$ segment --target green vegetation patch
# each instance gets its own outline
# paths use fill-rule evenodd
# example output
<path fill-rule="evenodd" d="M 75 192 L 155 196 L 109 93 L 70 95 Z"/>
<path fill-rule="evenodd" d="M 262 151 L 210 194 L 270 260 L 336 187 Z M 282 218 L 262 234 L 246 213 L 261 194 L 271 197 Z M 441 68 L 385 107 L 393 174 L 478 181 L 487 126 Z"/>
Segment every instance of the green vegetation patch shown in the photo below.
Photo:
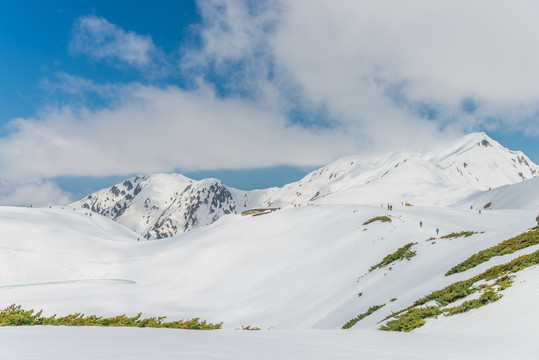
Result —
<path fill-rule="evenodd" d="M 513 253 L 524 248 L 538 244 L 539 244 L 539 226 L 525 233 L 516 236 L 510 239 L 504 241 L 490 248 L 481 251 L 473 255 L 461 263 L 449 270 L 445 275 L 448 276 L 455 273 L 463 272 L 489 260 L 493 257 L 500 256 Z"/>
<path fill-rule="evenodd" d="M 396 313 L 385 319 L 394 318 L 379 328 L 380 330 L 393 331 L 410 331 L 423 325 L 426 318 L 436 317 L 442 314 L 448 316 L 465 312 L 475 308 L 478 308 L 498 300 L 502 296 L 500 292 L 511 286 L 512 282 L 513 274 L 531 266 L 539 264 L 539 250 L 531 254 L 519 257 L 505 264 L 495 266 L 478 275 L 467 280 L 456 282 L 440 290 L 434 292 L 416 301 L 409 307 Z M 480 292 L 481 295 L 476 299 L 466 301 L 457 306 L 449 307 L 447 306 L 458 300 L 463 299 L 476 292 Z M 425 306 L 434 302 L 436 305 Z"/>
<path fill-rule="evenodd" d="M 383 307 L 386 304 L 383 304 L 379 305 L 375 305 L 370 307 L 366 312 L 361 314 L 347 322 L 347 323 L 343 325 L 342 329 L 348 329 L 354 326 L 356 323 Z"/>
<path fill-rule="evenodd" d="M 270 213 L 272 211 L 266 211 L 268 212 L 264 212 L 253 214 L 252 217 L 260 216 L 265 215 Z"/>
<path fill-rule="evenodd" d="M 395 252 L 388 255 L 379 263 L 371 267 L 369 270 L 370 271 L 386 266 L 394 262 L 405 259 L 409 260 L 416 255 L 415 251 L 410 250 L 412 246 L 417 243 L 409 243 L 404 246 L 400 248 Z"/>
<path fill-rule="evenodd" d="M 447 235 L 442 236 L 441 238 L 443 239 L 456 238 L 464 236 L 464 237 L 468 237 L 477 233 L 478 232 L 468 231 L 461 231 L 463 232 L 456 233 L 454 232 Z"/>
<path fill-rule="evenodd" d="M 252 331 L 257 331 L 262 330 L 258 327 L 246 326 L 242 326 L 241 330 Z"/>
<path fill-rule="evenodd" d="M 373 222 L 377 221 L 386 222 L 390 222 L 392 221 L 390 217 L 386 216 L 376 216 L 378 217 L 374 217 L 364 222 L 363 225 L 367 225 Z"/>
<path fill-rule="evenodd" d="M 52 316 L 48 317 L 42 317 L 43 309 L 34 314 L 34 310 L 23 310 L 20 305 L 13 304 L 0 311 L 0 326 L 21 326 L 40 325 L 73 326 L 90 326 L 133 327 L 169 328 L 180 329 L 212 330 L 221 328 L 222 323 L 218 324 L 207 323 L 196 318 L 189 320 L 181 320 L 168 322 L 164 321 L 165 317 L 161 317 L 141 318 L 141 313 L 133 317 L 129 317 L 124 315 L 108 318 L 99 317 L 94 315 L 86 316 L 80 313 L 72 314 L 61 317 Z"/>

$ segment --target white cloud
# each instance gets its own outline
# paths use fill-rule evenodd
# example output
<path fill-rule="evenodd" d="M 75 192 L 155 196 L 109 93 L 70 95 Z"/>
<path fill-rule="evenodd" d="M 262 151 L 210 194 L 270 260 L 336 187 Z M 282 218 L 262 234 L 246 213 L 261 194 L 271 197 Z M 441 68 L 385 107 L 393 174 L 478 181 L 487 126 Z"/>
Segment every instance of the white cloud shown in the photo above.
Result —
<path fill-rule="evenodd" d="M 508 2 L 500 1 L 437 1 L 419 0 L 402 2 L 388 1 L 327 1 L 319 0 L 273 1 L 261 9 L 249 1 L 242 2 L 217 0 L 199 2 L 205 25 L 201 30 L 204 47 L 198 52 L 200 64 L 249 64 L 249 68 L 271 69 L 271 75 L 251 83 L 253 92 L 276 87 L 282 98 L 299 97 L 313 106 L 323 105 L 355 136 L 361 136 L 373 144 L 394 144 L 396 148 L 405 144 L 399 138 L 414 142 L 426 137 L 439 136 L 439 130 L 457 132 L 503 126 L 533 134 L 538 134 L 537 116 L 539 89 L 531 80 L 539 76 L 539 48 L 533 45 L 538 42 L 539 24 L 534 15 L 539 9 L 539 4 L 526 0 Z M 422 118 L 416 109 L 430 105 L 437 113 L 435 121 Z M 479 105 L 473 114 L 466 113 L 461 104 L 469 98 Z M 216 66 L 213 70 L 227 72 L 230 68 Z M 252 11 L 253 6 L 264 14 Z"/>
<path fill-rule="evenodd" d="M 70 50 L 74 53 L 79 53 L 87 55 L 96 60 L 119 60 L 135 67 L 144 68 L 152 64 L 152 58 L 156 52 L 156 48 L 150 36 L 146 35 L 140 35 L 130 31 L 126 31 L 102 18 L 92 15 L 80 17 L 74 24 L 72 31 L 72 38 L 70 44 Z"/>
<path fill-rule="evenodd" d="M 87 78 L 77 76 L 63 72 L 57 72 L 53 78 L 44 78 L 41 82 L 40 87 L 49 93 L 55 93 L 55 92 L 68 94 L 70 95 L 83 96 L 87 93 L 95 93 L 101 97 L 113 97 L 122 87 L 117 85 L 107 84 L 98 84 Z"/>
<path fill-rule="evenodd" d="M 132 84 L 130 89 L 117 98 L 113 107 L 94 111 L 83 108 L 59 108 L 46 110 L 36 119 L 15 119 L 10 124 L 12 133 L 9 137 L 0 139 L 0 166 L 3 170 L 3 176 L 12 179 L 24 179 L 34 177 L 48 178 L 60 175 L 86 175 L 101 176 L 141 172 L 170 171 L 180 167 L 187 169 L 244 168 L 287 164 L 296 165 L 317 165 L 356 150 L 354 143 L 340 130 L 315 130 L 292 125 L 279 113 L 261 104 L 237 98 L 224 100 L 216 97 L 211 89 L 206 87 L 195 91 L 185 91 L 173 86 L 162 89 Z"/>
<path fill-rule="evenodd" d="M 64 205 L 73 201 L 70 194 L 60 189 L 55 183 L 48 181 L 34 181 L 19 183 L 7 182 L 3 180 L 0 189 L 0 205 L 31 206 Z"/>

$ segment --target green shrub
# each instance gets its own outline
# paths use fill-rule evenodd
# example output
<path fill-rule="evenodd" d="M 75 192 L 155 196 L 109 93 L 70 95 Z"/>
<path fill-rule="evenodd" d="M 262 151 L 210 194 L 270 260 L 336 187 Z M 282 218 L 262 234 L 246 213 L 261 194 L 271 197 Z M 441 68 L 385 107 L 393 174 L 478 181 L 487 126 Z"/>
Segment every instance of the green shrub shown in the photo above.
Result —
<path fill-rule="evenodd" d="M 364 318 L 368 316 L 384 306 L 386 305 L 384 304 L 380 305 L 375 305 L 370 307 L 366 312 L 359 315 L 355 318 L 352 319 L 345 324 L 344 324 L 342 328 L 344 329 L 348 329 L 352 327 L 358 322 Z"/>
<path fill-rule="evenodd" d="M 378 217 L 374 217 L 364 222 L 363 225 L 367 225 L 373 222 L 377 221 L 386 222 L 390 222 L 392 221 L 390 217 L 386 216 L 376 216 Z"/>
<path fill-rule="evenodd" d="M 477 233 L 478 232 L 468 231 L 461 231 L 463 232 L 456 233 L 454 232 L 444 236 L 441 236 L 442 239 L 457 238 L 462 236 L 467 237 L 468 237 Z"/>
<path fill-rule="evenodd" d="M 397 319 L 389 321 L 384 325 L 379 328 L 379 330 L 390 331 L 399 331 L 408 332 L 416 328 L 421 327 L 425 323 L 424 319 L 433 317 L 437 317 L 438 315 L 442 314 L 442 310 L 437 306 L 429 306 L 431 307 L 412 308 L 400 315 L 399 315 Z"/>
<path fill-rule="evenodd" d="M 493 257 L 500 256 L 513 253 L 524 248 L 534 245 L 539 244 L 539 229 L 532 229 L 532 230 L 504 241 L 490 248 L 481 251 L 473 255 L 461 263 L 449 270 L 445 275 L 448 276 L 455 273 L 463 272 L 489 260 Z"/>
<path fill-rule="evenodd" d="M 370 271 L 386 266 L 394 262 L 405 259 L 409 260 L 416 255 L 416 252 L 409 249 L 417 243 L 409 243 L 383 258 L 381 262 L 375 265 L 371 266 Z"/>
<path fill-rule="evenodd" d="M 241 330 L 252 331 L 257 331 L 262 330 L 258 327 L 246 326 L 242 326 Z"/>
<path fill-rule="evenodd" d="M 260 216 L 265 215 L 270 213 L 272 211 L 266 211 L 268 212 L 264 212 L 253 214 L 252 217 Z"/>
<path fill-rule="evenodd" d="M 502 296 L 499 292 L 512 285 L 513 274 L 530 266 L 539 264 L 539 249 L 531 254 L 521 256 L 507 263 L 490 268 L 484 272 L 469 279 L 457 282 L 417 300 L 409 307 L 391 315 L 384 320 L 394 318 L 379 328 L 380 330 L 399 331 L 410 331 L 424 324 L 424 319 L 432 317 L 436 317 L 441 314 L 448 316 L 469 311 L 469 310 L 483 306 L 496 301 Z M 454 302 L 478 291 L 482 292 L 479 298 L 463 302 L 459 306 L 442 309 L 444 307 Z M 494 280 L 494 285 L 483 284 L 476 287 L 476 283 L 481 280 L 488 281 Z M 436 302 L 437 305 L 424 307 L 424 305 L 432 301 Z"/>
<path fill-rule="evenodd" d="M 125 314 L 114 317 L 108 318 L 99 317 L 95 315 L 85 316 L 81 313 L 77 313 L 57 318 L 56 315 L 45 317 L 42 316 L 42 310 L 34 314 L 34 310 L 23 310 L 20 305 L 13 304 L 0 311 L 0 326 L 42 325 L 83 326 L 102 326 L 125 327 L 143 327 L 166 328 L 207 330 L 220 329 L 223 323 L 215 324 L 207 323 L 196 318 L 189 320 L 181 320 L 168 322 L 164 321 L 165 317 L 154 317 L 141 319 L 141 313 L 133 317 L 127 317 Z"/>

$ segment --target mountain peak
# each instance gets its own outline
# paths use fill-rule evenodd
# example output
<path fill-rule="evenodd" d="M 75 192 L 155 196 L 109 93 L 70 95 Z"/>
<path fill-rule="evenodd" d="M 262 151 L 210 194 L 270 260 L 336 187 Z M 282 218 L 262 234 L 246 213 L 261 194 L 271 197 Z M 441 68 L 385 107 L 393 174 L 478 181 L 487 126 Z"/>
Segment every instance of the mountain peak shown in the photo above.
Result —
<path fill-rule="evenodd" d="M 237 214 L 246 209 L 261 207 L 282 207 L 311 204 L 376 204 L 409 202 L 415 205 L 444 205 L 451 204 L 478 191 L 493 189 L 503 185 L 518 183 L 539 176 L 539 167 L 522 153 L 508 150 L 483 132 L 466 135 L 449 144 L 441 151 L 433 151 L 429 153 L 396 153 L 389 156 L 358 156 L 339 159 L 326 166 L 312 172 L 299 181 L 288 184 L 283 187 L 252 191 L 242 191 L 230 188 L 217 179 L 193 180 L 179 174 L 160 174 L 137 176 L 107 189 L 102 190 L 74 204 L 102 214 L 120 222 L 151 240 L 171 236 L 212 223 L 228 214 Z"/>

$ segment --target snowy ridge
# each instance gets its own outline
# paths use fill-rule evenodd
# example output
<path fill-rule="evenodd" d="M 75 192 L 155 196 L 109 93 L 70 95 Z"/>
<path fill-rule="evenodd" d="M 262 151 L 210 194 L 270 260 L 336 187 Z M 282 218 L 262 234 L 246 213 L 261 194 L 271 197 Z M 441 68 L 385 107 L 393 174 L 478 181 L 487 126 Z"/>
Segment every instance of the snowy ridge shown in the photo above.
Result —
<path fill-rule="evenodd" d="M 359 203 L 372 205 L 389 202 L 394 203 L 408 202 L 423 205 L 448 205 L 479 190 L 485 190 L 519 182 L 539 176 L 539 167 L 521 152 L 506 149 L 483 133 L 475 133 L 463 137 L 448 147 L 441 150 L 417 154 L 394 154 L 384 157 L 351 157 L 338 160 L 308 175 L 300 181 L 288 185 L 270 195 L 265 201 L 270 205 L 286 206 L 295 203 L 345 203 L 350 204 Z"/>
<path fill-rule="evenodd" d="M 481 192 L 475 193 L 468 197 L 459 201 L 454 205 L 458 206 L 471 207 L 478 209 L 539 209 L 539 178 L 534 178 L 517 184 L 502 186 L 498 188 Z"/>
<path fill-rule="evenodd" d="M 462 177 L 469 183 L 479 190 L 486 190 L 490 188 L 495 188 L 504 185 L 513 184 L 539 176 L 539 167 L 532 162 L 527 156 L 520 151 L 511 151 L 505 148 L 484 133 L 465 135 L 454 148 L 444 152 L 436 159 L 440 168 L 458 178 Z"/>
<path fill-rule="evenodd" d="M 147 239 L 157 239 L 171 236 L 198 227 L 210 224 L 227 214 L 236 213 L 236 204 L 229 190 L 218 179 L 205 179 L 201 181 L 195 181 L 178 174 L 155 174 L 134 177 L 112 187 L 93 194 L 73 205 L 96 212 L 119 222 L 132 229 Z"/>
<path fill-rule="evenodd" d="M 349 157 L 338 160 L 309 174 L 300 180 L 282 187 L 251 191 L 243 191 L 227 187 L 216 179 L 192 180 L 178 174 L 157 174 L 131 178 L 122 183 L 95 193 L 73 204 L 107 216 L 129 227 L 147 239 L 158 239 L 168 237 L 210 224 L 229 214 L 238 214 L 244 210 L 259 207 L 284 207 L 309 204 L 366 204 L 370 205 L 410 203 L 414 205 L 433 206 L 453 205 L 477 192 L 522 182 L 539 176 L 539 167 L 521 152 L 506 149 L 483 133 L 476 133 L 465 136 L 446 147 L 426 153 L 399 153 L 386 156 Z"/>

